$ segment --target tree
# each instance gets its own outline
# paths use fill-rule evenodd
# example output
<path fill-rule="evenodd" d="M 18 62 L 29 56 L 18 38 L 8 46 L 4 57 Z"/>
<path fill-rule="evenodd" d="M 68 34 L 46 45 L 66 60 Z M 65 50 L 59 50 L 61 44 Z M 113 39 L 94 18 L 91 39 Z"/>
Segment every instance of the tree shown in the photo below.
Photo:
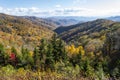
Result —
<path fill-rule="evenodd" d="M 39 55 L 40 59 L 39 57 L 40 61 L 40 67 L 43 72 L 45 68 L 46 55 L 47 53 L 47 49 L 48 43 L 47 45 L 47 40 L 43 39 L 42 38 L 39 48 L 39 53 L 40 57 Z"/>
<path fill-rule="evenodd" d="M 49 69 L 54 70 L 54 65 L 58 62 L 62 62 L 60 61 L 65 62 L 66 62 L 68 58 L 67 57 L 66 51 L 65 48 L 65 44 L 62 40 L 58 38 L 56 34 L 55 34 L 50 41 L 44 40 L 46 39 L 41 40 L 41 42 L 39 48 L 39 56 L 40 64 L 41 68 L 40 66 L 41 70 L 45 70 Z"/>
<path fill-rule="evenodd" d="M 17 55 L 17 51 L 14 46 L 13 48 L 12 46 L 11 51 L 11 52 Z"/>
<path fill-rule="evenodd" d="M 10 64 L 16 67 L 17 66 L 18 58 L 19 58 L 18 55 L 17 51 L 14 46 L 13 48 L 12 46 L 11 51 L 11 52 L 9 56 L 10 60 Z"/>
<path fill-rule="evenodd" d="M 109 73 L 111 73 L 111 76 L 116 76 L 117 78 L 117 76 L 120 71 L 120 63 L 119 65 L 120 57 L 120 53 L 119 55 L 120 51 L 120 29 L 119 29 L 114 32 L 110 32 L 106 35 L 106 39 L 103 49 L 103 53 L 105 54 L 103 54 L 105 58 L 107 57 L 108 67 L 109 71 L 108 69 Z"/>
<path fill-rule="evenodd" d="M 54 60 L 53 51 L 53 47 L 51 43 L 49 43 L 48 46 L 48 50 L 46 56 L 45 67 L 46 71 L 48 69 L 54 70 L 54 62 L 55 64 Z"/>
<path fill-rule="evenodd" d="M 33 64 L 33 60 L 32 55 L 31 57 L 29 53 L 30 51 L 26 48 L 22 47 L 21 52 L 21 54 L 19 62 L 19 66 L 26 67 L 32 68 L 31 67 Z"/>
<path fill-rule="evenodd" d="M 67 53 L 65 49 L 65 42 L 63 40 L 59 39 L 58 46 L 59 44 L 59 50 L 58 48 L 59 55 L 59 59 L 63 61 L 64 62 L 66 62 L 68 59 Z"/>
<path fill-rule="evenodd" d="M 51 45 L 53 46 L 53 53 L 52 51 L 55 62 L 56 64 L 56 62 L 65 61 L 67 60 L 67 56 L 65 48 L 65 43 L 59 38 L 58 38 L 56 34 L 54 34 L 51 41 Z"/>
<path fill-rule="evenodd" d="M 34 58 L 34 68 L 36 69 L 40 69 L 40 56 L 39 52 L 37 48 L 35 48 L 34 51 L 33 60 Z"/>
<path fill-rule="evenodd" d="M 8 57 L 9 57 L 5 52 L 4 46 L 1 44 L 0 45 L 0 65 L 6 65 L 8 62 Z"/>

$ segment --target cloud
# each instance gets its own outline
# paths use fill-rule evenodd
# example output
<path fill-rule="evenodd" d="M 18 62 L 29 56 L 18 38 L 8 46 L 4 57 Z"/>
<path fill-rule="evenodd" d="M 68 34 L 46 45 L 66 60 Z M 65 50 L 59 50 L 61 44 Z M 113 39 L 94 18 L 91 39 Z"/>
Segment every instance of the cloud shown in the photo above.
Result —
<path fill-rule="evenodd" d="M 56 8 L 60 8 L 62 6 L 58 4 L 59 5 L 55 5 Z"/>
<path fill-rule="evenodd" d="M 4 8 L 0 7 L 0 12 L 3 13 L 14 15 L 22 16 L 23 15 L 34 15 L 34 13 L 40 13 L 40 9 L 35 7 L 27 8 Z"/>
<path fill-rule="evenodd" d="M 53 9 L 51 10 L 41 10 L 41 9 L 36 7 L 26 8 L 6 8 L 0 7 L 0 13 L 4 13 L 12 15 L 23 16 L 27 15 L 28 16 L 35 16 L 42 17 L 57 16 L 110 16 L 119 15 L 120 13 L 120 11 L 113 9 L 108 10 L 104 9 L 100 10 L 96 9 L 80 8 L 79 7 L 67 8 L 61 8 L 63 7 Z"/>
<path fill-rule="evenodd" d="M 60 8 L 52 10 L 42 10 L 39 8 L 34 7 L 28 8 L 4 8 L 0 7 L 0 12 L 3 13 L 14 15 L 23 16 L 23 15 L 36 16 L 55 16 L 59 15 L 60 16 L 69 15 L 73 15 L 77 13 L 85 11 L 87 9 L 79 8 Z M 61 6 L 56 6 L 59 7 Z"/>
<path fill-rule="evenodd" d="M 76 16 L 80 16 L 80 14 L 79 13 L 82 13 L 87 11 L 90 11 L 88 9 L 84 9 L 84 8 L 63 8 L 63 9 L 58 9 L 53 11 L 54 15 L 62 15 L 62 16 L 75 16 L 76 15 Z M 76 15 L 77 14 L 77 15 Z"/>
<path fill-rule="evenodd" d="M 4 8 L 0 7 L 0 11 L 4 10 L 2 9 Z"/>

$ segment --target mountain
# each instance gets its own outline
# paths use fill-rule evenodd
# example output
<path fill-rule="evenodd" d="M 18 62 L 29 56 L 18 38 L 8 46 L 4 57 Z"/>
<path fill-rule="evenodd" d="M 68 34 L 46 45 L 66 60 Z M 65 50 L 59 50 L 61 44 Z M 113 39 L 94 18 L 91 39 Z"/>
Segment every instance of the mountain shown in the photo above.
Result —
<path fill-rule="evenodd" d="M 107 19 L 115 21 L 120 22 L 120 16 L 115 16 L 111 17 L 108 17 Z"/>
<path fill-rule="evenodd" d="M 73 25 L 66 27 L 60 27 L 54 30 L 57 34 L 58 33 L 61 38 L 67 42 L 75 41 L 76 42 L 80 42 L 80 40 L 83 36 L 89 38 L 89 39 L 94 38 L 92 39 L 97 38 L 99 38 L 107 33 L 108 30 L 109 32 L 109 29 L 117 30 L 115 29 L 120 28 L 120 23 L 109 20 L 102 19 L 98 19 L 96 20 L 83 23 L 78 23 L 80 24 Z M 87 40 L 86 38 L 85 40 Z"/>
<path fill-rule="evenodd" d="M 52 30 L 56 28 L 57 25 L 52 21 L 49 21 L 45 19 L 33 16 L 19 16 L 25 19 L 29 20 L 34 24 L 39 26 L 43 26 Z"/>
<path fill-rule="evenodd" d="M 5 14 L 0 14 L 0 43 L 4 44 L 6 46 L 16 46 L 18 48 L 22 46 L 23 45 L 29 48 L 31 48 L 36 45 L 39 44 L 39 43 L 42 38 L 46 38 L 47 39 L 51 38 L 51 37 L 54 32 L 51 30 L 47 28 L 43 25 L 39 25 L 34 23 L 30 20 L 23 18 L 15 16 L 13 16 Z"/>
<path fill-rule="evenodd" d="M 64 27 L 68 26 L 73 25 L 84 22 L 94 20 L 97 18 L 93 17 L 88 17 L 74 16 L 66 16 L 68 17 L 62 16 L 54 16 L 56 17 L 52 17 L 44 18 L 49 22 L 53 22 L 58 26 L 56 27 L 64 26 Z"/>
<path fill-rule="evenodd" d="M 80 30 L 78 28 L 82 29 L 80 28 L 85 29 L 83 28 L 89 29 L 89 27 L 92 27 L 93 29 L 93 27 L 102 25 L 106 24 L 107 25 L 108 24 L 109 26 L 109 23 L 113 23 L 113 21 L 101 19 L 96 19 L 98 20 L 86 22 L 77 24 L 76 25 L 72 25 L 67 27 L 60 27 L 54 30 L 55 32 L 59 34 L 65 32 L 69 31 L 70 30 L 74 30 L 72 29 L 77 30 L 77 29 Z"/>
<path fill-rule="evenodd" d="M 65 17 L 63 16 L 59 17 L 61 16 L 55 17 L 53 17 L 41 18 L 33 16 L 19 16 L 25 19 L 29 20 L 34 24 L 39 26 L 40 25 L 50 29 L 53 30 L 59 27 L 63 26 L 64 27 L 77 24 L 80 23 L 93 20 L 97 18 L 90 17 L 86 17 L 72 16 Z"/>
<path fill-rule="evenodd" d="M 64 27 L 67 26 L 75 24 L 76 24 L 80 21 L 73 19 L 65 19 L 67 18 L 61 19 L 52 17 L 50 18 L 46 18 L 45 20 L 49 22 L 54 22 L 55 23 L 57 27 L 64 26 Z"/>

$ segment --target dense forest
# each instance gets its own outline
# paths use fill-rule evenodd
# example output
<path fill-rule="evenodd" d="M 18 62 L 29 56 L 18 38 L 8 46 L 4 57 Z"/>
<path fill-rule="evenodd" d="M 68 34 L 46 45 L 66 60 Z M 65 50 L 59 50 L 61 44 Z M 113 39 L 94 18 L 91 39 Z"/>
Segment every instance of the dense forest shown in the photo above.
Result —
<path fill-rule="evenodd" d="M 59 27 L 55 30 L 53 30 L 57 32 L 56 33 L 45 26 L 43 24 L 39 26 L 40 22 L 37 24 L 33 21 L 27 17 L 28 19 L 21 17 L 11 16 L 3 14 L 1 14 L 0 17 L 0 80 L 107 80 L 111 79 L 112 80 L 120 80 L 120 23 L 108 20 L 100 19 L 94 21 L 82 23 L 78 23 L 78 24 L 66 27 Z M 60 32 L 57 33 L 60 29 Z"/>

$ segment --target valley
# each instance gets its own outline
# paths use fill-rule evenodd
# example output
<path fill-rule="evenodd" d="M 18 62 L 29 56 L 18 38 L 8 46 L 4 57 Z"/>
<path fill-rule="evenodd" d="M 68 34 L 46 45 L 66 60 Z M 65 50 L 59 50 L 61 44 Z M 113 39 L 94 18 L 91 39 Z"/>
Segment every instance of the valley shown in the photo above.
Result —
<path fill-rule="evenodd" d="M 70 16 L 68 17 L 51 17 L 43 18 L 32 16 L 16 16 L 0 13 L 0 80 L 54 80 L 96 80 L 94 79 L 101 80 L 109 80 L 107 79 L 119 80 L 120 78 L 120 26 L 119 17 L 105 18 L 100 19 L 95 18 L 75 16 L 75 17 Z"/>

